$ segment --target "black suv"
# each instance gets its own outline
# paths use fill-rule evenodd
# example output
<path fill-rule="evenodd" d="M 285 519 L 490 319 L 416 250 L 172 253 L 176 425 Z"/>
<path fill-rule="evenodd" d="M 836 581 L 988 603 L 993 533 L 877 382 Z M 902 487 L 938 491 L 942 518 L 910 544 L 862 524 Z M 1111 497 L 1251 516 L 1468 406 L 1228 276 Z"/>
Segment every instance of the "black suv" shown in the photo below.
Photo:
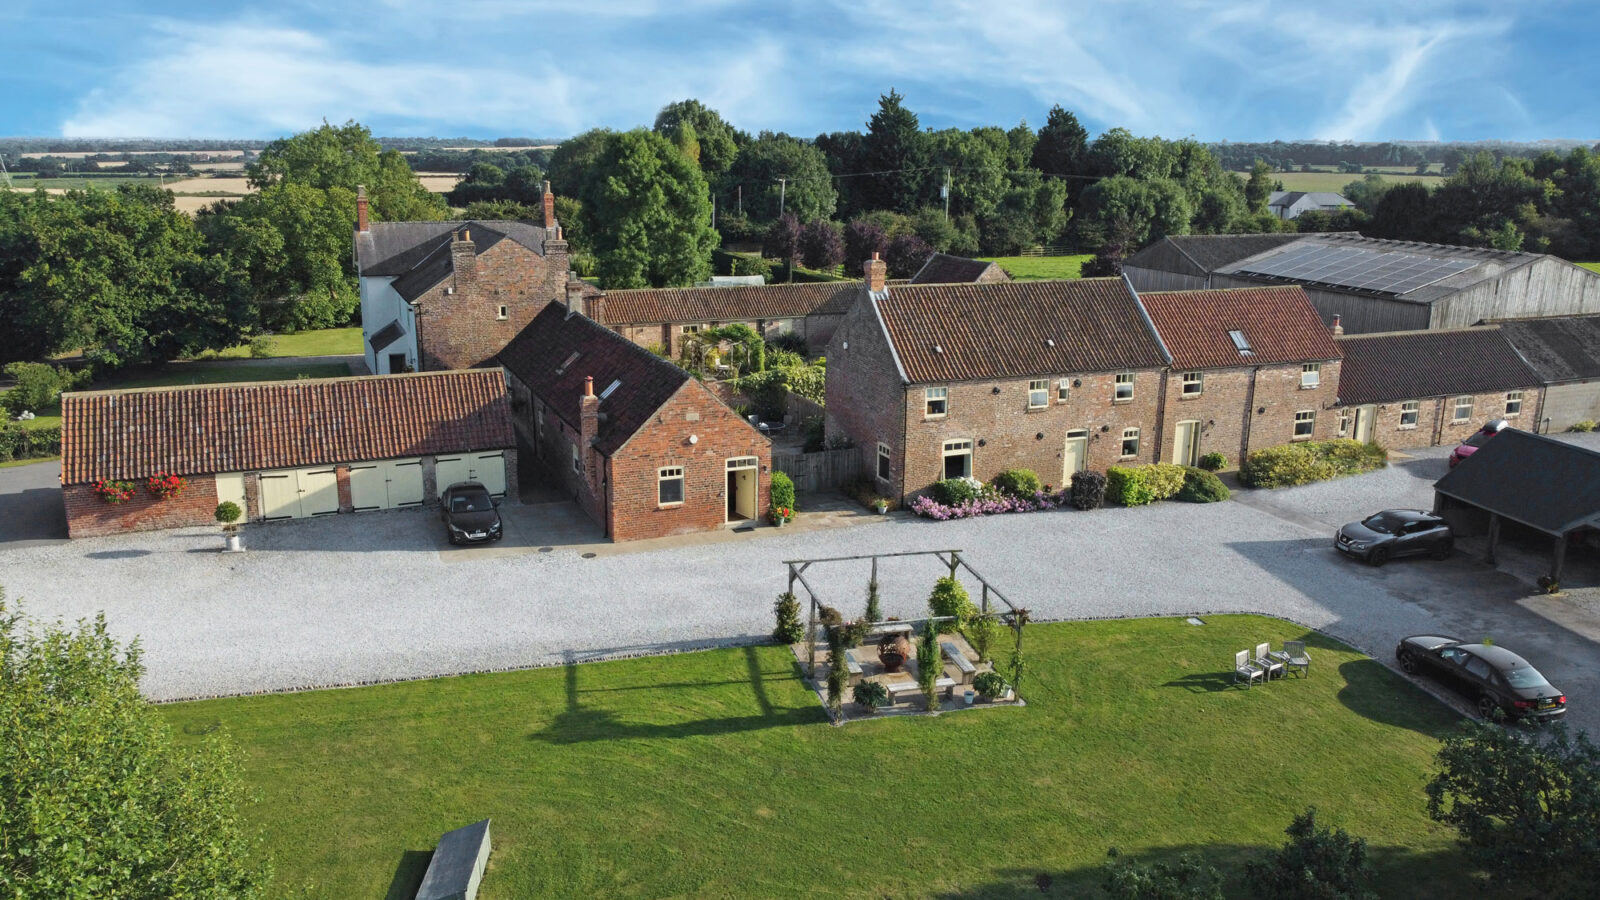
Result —
<path fill-rule="evenodd" d="M 482 484 L 470 481 L 451 484 L 441 496 L 441 516 L 446 524 L 449 540 L 453 544 L 499 541 L 503 536 L 503 524 L 497 509 L 498 504 Z"/>
<path fill-rule="evenodd" d="M 1443 519 L 1421 510 L 1384 510 L 1361 521 L 1344 525 L 1337 531 L 1335 546 L 1340 552 L 1378 567 L 1392 557 L 1427 553 L 1438 559 L 1448 558 L 1453 548 L 1453 534 Z"/>

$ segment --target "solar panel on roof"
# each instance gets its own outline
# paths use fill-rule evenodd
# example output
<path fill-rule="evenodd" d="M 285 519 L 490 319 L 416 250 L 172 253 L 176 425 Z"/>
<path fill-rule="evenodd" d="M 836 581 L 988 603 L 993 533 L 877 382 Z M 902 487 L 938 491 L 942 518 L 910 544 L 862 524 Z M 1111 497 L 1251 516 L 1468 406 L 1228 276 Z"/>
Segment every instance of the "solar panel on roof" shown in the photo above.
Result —
<path fill-rule="evenodd" d="M 1413 254 L 1348 247 L 1331 247 L 1318 244 L 1310 244 L 1249 263 L 1239 269 L 1242 273 L 1289 280 L 1323 284 L 1397 295 L 1407 293 L 1473 267 L 1476 262 L 1460 259 L 1440 259 Z"/>

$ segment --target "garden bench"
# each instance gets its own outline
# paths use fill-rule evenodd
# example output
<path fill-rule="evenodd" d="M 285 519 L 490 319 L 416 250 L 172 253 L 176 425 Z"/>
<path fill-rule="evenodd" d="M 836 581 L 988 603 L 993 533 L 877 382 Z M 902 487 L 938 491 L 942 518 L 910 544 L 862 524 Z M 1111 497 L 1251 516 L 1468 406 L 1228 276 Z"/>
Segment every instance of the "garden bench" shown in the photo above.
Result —
<path fill-rule="evenodd" d="M 940 642 L 942 654 L 953 663 L 961 675 L 961 684 L 971 684 L 977 671 L 976 667 L 953 642 Z"/>
<path fill-rule="evenodd" d="M 853 649 L 848 649 L 845 651 L 846 657 L 846 664 L 849 677 L 849 683 L 853 686 L 861 681 L 863 674 L 863 668 Z"/>
<path fill-rule="evenodd" d="M 915 692 L 920 692 L 920 686 L 915 680 L 890 682 L 886 685 L 891 699 L 900 693 Z M 951 698 L 957 682 L 949 677 L 941 677 L 936 680 L 935 685 L 936 690 L 941 690 L 946 698 Z"/>
<path fill-rule="evenodd" d="M 416 900 L 475 900 L 491 848 L 489 818 L 443 834 L 439 841 L 416 895 Z"/>
<path fill-rule="evenodd" d="M 913 633 L 913 627 L 910 623 L 892 622 L 876 623 L 868 630 L 867 638 L 876 638 L 897 634 L 909 636 Z"/>

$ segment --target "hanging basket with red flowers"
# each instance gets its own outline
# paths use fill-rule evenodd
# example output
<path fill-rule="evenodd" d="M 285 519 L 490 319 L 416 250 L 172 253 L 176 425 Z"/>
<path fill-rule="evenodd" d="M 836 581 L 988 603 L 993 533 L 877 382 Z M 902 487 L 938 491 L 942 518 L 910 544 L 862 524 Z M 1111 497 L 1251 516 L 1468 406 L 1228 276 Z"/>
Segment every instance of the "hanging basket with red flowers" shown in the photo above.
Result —
<path fill-rule="evenodd" d="M 172 499 L 180 495 L 187 486 L 187 480 L 178 475 L 165 472 L 158 472 L 147 479 L 147 488 L 151 494 L 162 500 Z"/>
<path fill-rule="evenodd" d="M 100 480 L 92 483 L 92 490 L 103 502 L 114 505 L 124 503 L 132 499 L 136 486 L 133 482 L 116 480 Z"/>

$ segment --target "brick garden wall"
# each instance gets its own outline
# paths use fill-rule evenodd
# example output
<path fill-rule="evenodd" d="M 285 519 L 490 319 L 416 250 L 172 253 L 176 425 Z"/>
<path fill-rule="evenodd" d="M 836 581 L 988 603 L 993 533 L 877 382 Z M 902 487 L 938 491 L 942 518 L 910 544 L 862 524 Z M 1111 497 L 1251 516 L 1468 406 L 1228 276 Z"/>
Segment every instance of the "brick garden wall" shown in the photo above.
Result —
<path fill-rule="evenodd" d="M 188 485 L 180 496 L 164 501 L 150 494 L 140 481 L 132 499 L 125 503 L 112 505 L 103 502 L 87 484 L 64 486 L 63 493 L 69 537 L 76 538 L 97 536 L 130 531 L 139 531 L 202 525 L 215 525 L 214 513 L 218 503 L 215 480 L 211 475 L 190 476 Z"/>
<path fill-rule="evenodd" d="M 456 249 L 456 272 L 416 299 L 420 364 L 423 371 L 473 368 L 491 359 L 550 302 L 565 302 L 568 262 L 564 241 L 547 242 L 547 256 L 541 256 L 507 237 L 474 258 Z M 507 318 L 498 319 L 498 306 L 508 306 Z"/>

